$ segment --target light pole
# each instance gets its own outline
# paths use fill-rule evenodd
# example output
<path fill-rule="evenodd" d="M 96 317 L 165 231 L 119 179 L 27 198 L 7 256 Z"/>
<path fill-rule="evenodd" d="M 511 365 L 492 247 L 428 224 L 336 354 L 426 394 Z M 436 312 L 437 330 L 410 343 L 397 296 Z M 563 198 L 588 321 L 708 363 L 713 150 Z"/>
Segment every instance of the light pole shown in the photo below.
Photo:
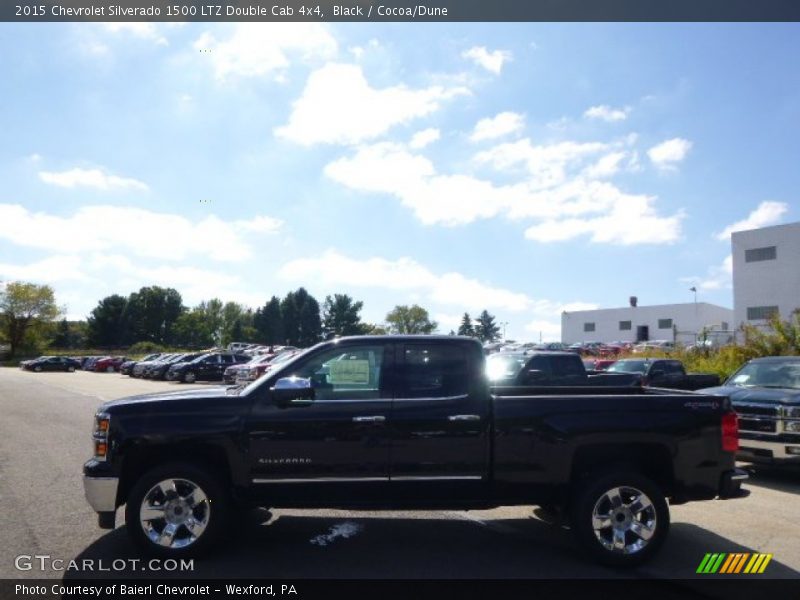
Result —
<path fill-rule="evenodd" d="M 503 335 L 502 335 L 504 343 L 506 340 L 506 326 L 510 323 L 506 322 L 501 322 L 500 325 L 502 326 L 503 330 Z"/>

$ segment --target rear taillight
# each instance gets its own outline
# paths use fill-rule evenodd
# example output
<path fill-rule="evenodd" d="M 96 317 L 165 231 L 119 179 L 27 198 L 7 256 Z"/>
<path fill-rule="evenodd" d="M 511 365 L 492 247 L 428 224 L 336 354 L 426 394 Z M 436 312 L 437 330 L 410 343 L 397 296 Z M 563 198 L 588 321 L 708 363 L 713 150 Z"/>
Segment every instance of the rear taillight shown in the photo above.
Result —
<path fill-rule="evenodd" d="M 728 452 L 735 452 L 739 449 L 738 426 L 738 415 L 734 412 L 727 412 L 722 417 L 722 450 Z"/>

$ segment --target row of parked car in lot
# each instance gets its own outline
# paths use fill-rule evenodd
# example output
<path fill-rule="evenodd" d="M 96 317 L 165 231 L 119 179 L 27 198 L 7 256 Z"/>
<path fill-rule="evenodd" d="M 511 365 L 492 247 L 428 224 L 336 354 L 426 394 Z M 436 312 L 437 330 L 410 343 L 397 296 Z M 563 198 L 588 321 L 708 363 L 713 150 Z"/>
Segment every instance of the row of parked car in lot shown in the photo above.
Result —
<path fill-rule="evenodd" d="M 675 342 L 667 340 L 654 340 L 636 343 L 625 341 L 616 341 L 607 343 L 601 342 L 578 342 L 569 345 L 557 342 L 537 343 L 495 342 L 484 346 L 487 353 L 535 350 L 540 351 L 566 351 L 575 353 L 585 357 L 607 358 L 614 357 L 624 354 L 636 354 L 647 353 L 652 351 L 668 353 L 676 348 Z"/>
<path fill-rule="evenodd" d="M 192 383 L 198 381 L 222 381 L 227 384 L 250 383 L 272 368 L 300 351 L 293 347 L 257 347 L 264 351 L 256 354 L 250 346 L 237 346 L 232 349 L 211 349 L 203 351 L 176 353 L 154 353 L 137 360 L 121 356 L 88 356 L 80 357 L 44 356 L 20 363 L 20 369 L 38 372 L 47 371 L 60 371 L 73 372 L 77 370 L 110 373 L 116 372 L 136 378 Z M 245 349 L 250 349 L 251 353 L 245 354 Z"/>

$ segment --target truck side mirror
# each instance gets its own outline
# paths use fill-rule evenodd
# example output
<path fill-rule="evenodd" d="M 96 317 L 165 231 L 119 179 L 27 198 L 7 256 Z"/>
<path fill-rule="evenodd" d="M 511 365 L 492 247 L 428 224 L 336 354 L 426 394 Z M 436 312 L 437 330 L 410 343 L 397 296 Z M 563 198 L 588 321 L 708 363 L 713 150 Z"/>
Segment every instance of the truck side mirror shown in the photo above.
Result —
<path fill-rule="evenodd" d="M 314 399 L 314 390 L 309 379 L 293 376 L 278 379 L 270 390 L 273 398 L 278 406 L 299 405 L 306 405 L 312 403 Z"/>

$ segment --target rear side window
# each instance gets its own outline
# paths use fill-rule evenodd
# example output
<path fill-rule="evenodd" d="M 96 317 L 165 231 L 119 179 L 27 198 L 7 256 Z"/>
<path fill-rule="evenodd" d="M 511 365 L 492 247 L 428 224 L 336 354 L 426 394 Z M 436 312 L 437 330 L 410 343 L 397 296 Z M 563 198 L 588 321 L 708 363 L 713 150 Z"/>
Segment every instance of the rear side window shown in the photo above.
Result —
<path fill-rule="evenodd" d="M 399 398 L 438 398 L 467 395 L 469 387 L 469 374 L 467 353 L 462 345 L 438 343 L 434 345 L 428 344 L 413 344 L 405 345 L 401 364 Z"/>
<path fill-rule="evenodd" d="M 552 367 L 553 375 L 558 376 L 581 375 L 585 373 L 585 369 L 579 356 L 575 355 L 574 358 L 570 356 L 551 356 L 550 360 Z"/>

